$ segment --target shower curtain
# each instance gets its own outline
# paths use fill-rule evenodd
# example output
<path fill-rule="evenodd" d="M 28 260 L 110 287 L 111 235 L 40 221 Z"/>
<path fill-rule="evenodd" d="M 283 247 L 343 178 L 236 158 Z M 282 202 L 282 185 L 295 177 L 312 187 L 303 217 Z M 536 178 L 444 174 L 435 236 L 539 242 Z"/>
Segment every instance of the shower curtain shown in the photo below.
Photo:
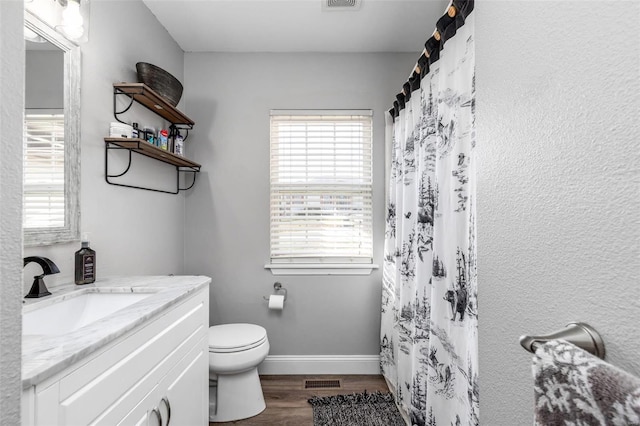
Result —
<path fill-rule="evenodd" d="M 453 23 L 453 32 L 440 49 L 431 53 L 429 62 L 423 65 L 422 75 L 410 85 L 405 84 L 407 96 L 401 96 L 388 120 L 388 183 L 383 280 L 381 332 L 381 367 L 402 414 L 411 425 L 478 425 L 477 289 L 475 206 L 475 111 L 473 14 L 469 14 L 462 22 Z"/>

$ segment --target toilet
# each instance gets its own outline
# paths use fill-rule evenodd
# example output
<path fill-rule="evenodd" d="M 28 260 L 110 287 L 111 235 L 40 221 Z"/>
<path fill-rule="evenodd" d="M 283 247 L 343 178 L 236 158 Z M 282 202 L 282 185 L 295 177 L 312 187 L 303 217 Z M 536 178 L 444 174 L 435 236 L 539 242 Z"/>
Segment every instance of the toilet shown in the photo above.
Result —
<path fill-rule="evenodd" d="M 240 323 L 211 326 L 208 333 L 209 353 L 209 374 L 210 378 L 209 421 L 214 422 L 228 422 L 252 417 L 262 412 L 266 407 L 258 374 L 257 367 L 266 357 L 269 351 L 269 344 L 266 331 L 263 327 L 257 325 Z"/>

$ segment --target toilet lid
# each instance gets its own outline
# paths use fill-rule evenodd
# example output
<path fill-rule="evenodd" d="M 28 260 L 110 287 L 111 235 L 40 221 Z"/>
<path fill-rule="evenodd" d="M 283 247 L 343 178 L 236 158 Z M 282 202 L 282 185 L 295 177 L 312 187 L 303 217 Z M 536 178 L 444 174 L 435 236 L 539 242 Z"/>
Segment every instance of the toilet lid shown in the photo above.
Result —
<path fill-rule="evenodd" d="M 260 326 L 252 324 L 227 324 L 209 327 L 208 335 L 209 351 L 220 352 L 233 352 L 250 349 L 263 343 L 267 338 L 266 330 Z"/>

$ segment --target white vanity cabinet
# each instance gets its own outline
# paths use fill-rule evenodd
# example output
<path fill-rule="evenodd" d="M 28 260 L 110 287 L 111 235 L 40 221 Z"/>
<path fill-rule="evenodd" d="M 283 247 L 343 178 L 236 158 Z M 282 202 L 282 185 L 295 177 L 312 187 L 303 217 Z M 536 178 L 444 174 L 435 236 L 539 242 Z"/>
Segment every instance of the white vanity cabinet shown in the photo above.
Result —
<path fill-rule="evenodd" d="M 84 425 L 153 425 L 198 426 L 208 424 L 208 347 L 207 336 L 208 324 L 209 290 L 206 286 L 158 315 L 59 373 L 23 391 L 23 425 L 65 426 Z"/>

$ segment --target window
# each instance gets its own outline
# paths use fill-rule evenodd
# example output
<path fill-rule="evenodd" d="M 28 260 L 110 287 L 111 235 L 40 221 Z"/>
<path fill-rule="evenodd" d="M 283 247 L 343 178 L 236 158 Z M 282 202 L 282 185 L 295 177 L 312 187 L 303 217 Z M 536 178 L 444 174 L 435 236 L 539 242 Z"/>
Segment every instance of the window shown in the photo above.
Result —
<path fill-rule="evenodd" d="M 270 212 L 271 264 L 266 266 L 276 273 L 300 273 L 305 270 L 323 274 L 338 273 L 369 273 L 372 268 L 372 172 L 372 111 L 350 111 L 271 111 Z"/>
<path fill-rule="evenodd" d="M 45 228 L 60 228 L 65 226 L 65 215 L 64 166 L 65 158 L 64 135 L 64 114 L 27 114 L 25 116 L 25 134 L 23 180 L 24 184 L 23 197 L 23 225 L 24 229 Z"/>

